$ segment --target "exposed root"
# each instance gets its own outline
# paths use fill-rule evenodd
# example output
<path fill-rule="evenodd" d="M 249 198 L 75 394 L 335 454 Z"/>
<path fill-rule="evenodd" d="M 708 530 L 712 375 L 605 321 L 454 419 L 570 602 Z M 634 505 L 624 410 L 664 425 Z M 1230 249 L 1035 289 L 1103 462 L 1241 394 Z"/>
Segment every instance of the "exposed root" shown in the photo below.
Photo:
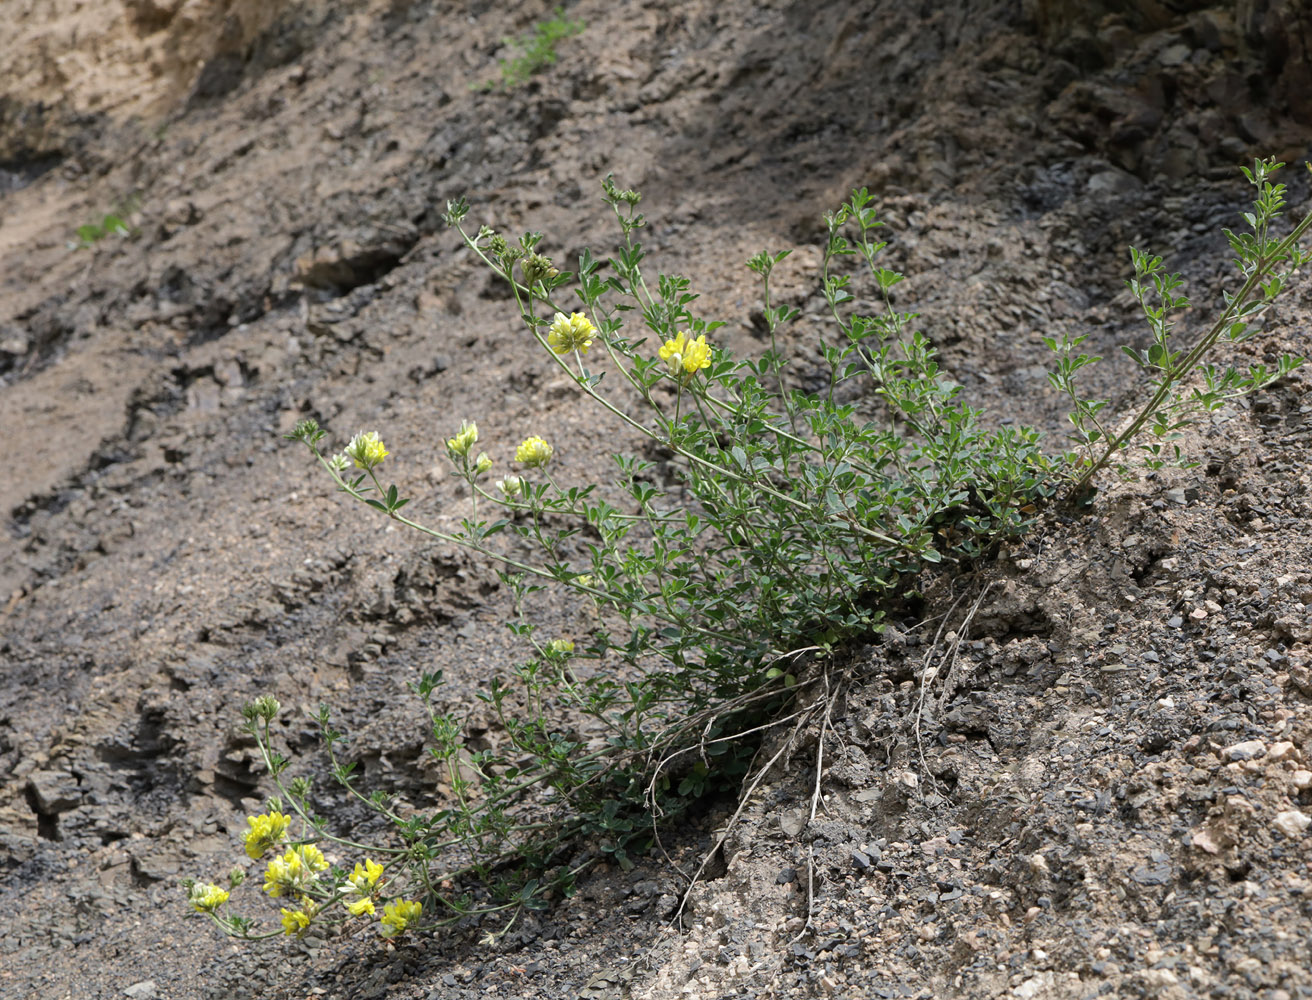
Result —
<path fill-rule="evenodd" d="M 947 613 L 942 617 L 934 638 L 924 656 L 920 673 L 917 702 L 914 717 L 913 729 L 922 776 L 919 793 L 923 802 L 925 784 L 937 786 L 929 769 L 924 749 L 923 721 L 925 704 L 932 684 L 942 674 L 940 691 L 932 706 L 935 716 L 940 716 L 960 680 L 959 655 L 961 645 L 968 635 L 969 627 L 979 610 L 986 596 L 998 581 L 991 581 L 983 587 L 955 632 L 951 633 L 947 652 L 943 653 L 941 644 L 953 613 L 965 596 L 965 591 L 954 600 Z M 940 669 L 946 659 L 946 671 Z"/>

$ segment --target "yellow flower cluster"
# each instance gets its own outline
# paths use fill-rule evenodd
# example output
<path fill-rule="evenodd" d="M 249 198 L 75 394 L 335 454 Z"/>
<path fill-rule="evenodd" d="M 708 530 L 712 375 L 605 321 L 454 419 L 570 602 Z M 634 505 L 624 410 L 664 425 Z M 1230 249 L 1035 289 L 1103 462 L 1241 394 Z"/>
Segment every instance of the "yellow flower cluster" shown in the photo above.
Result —
<path fill-rule="evenodd" d="M 354 461 L 357 468 L 370 470 L 381 464 L 385 457 L 389 454 L 376 431 L 357 433 L 348 444 L 345 449 L 345 454 Z"/>
<path fill-rule="evenodd" d="M 701 335 L 694 340 L 685 332 L 679 331 L 674 339 L 667 340 L 659 350 L 659 358 L 666 362 L 669 373 L 685 383 L 689 383 L 696 372 L 710 366 L 712 348 L 706 343 L 705 334 Z"/>
<path fill-rule="evenodd" d="M 528 438 L 519 445 L 516 452 L 516 460 L 530 468 L 537 468 L 544 467 L 552 457 L 553 451 L 552 446 L 539 436 L 533 436 Z"/>
<path fill-rule="evenodd" d="M 575 646 L 574 641 L 567 639 L 553 639 L 546 644 L 546 650 L 552 654 L 563 655 L 573 653 Z"/>
<path fill-rule="evenodd" d="M 286 935 L 298 935 L 302 933 L 310 926 L 312 916 L 303 909 L 294 911 L 283 908 L 281 912 L 281 922 Z"/>
<path fill-rule="evenodd" d="M 275 811 L 257 816 L 248 816 L 248 823 L 250 828 L 245 835 L 244 840 L 246 853 L 253 859 L 258 860 L 269 850 L 275 847 L 282 841 L 290 821 L 290 816 Z"/>
<path fill-rule="evenodd" d="M 263 890 L 273 897 L 287 897 L 296 901 L 280 911 L 282 931 L 289 936 L 303 936 L 327 906 L 340 902 L 352 917 L 376 917 L 376 901 L 384 887 L 385 866 L 369 857 L 355 863 L 354 870 L 343 877 L 335 872 L 331 887 L 321 883 L 320 875 L 332 867 L 322 850 L 313 843 L 285 844 L 292 817 L 272 808 L 268 813 L 246 817 L 249 828 L 243 838 L 247 855 L 257 860 L 272 850 L 280 851 L 266 863 Z M 380 921 L 380 933 L 392 939 L 414 928 L 423 912 L 421 902 L 398 899 L 386 905 Z M 188 880 L 185 885 L 190 905 L 199 913 L 213 914 L 230 900 L 230 892 L 212 883 L 195 883 Z M 277 703 L 270 699 L 260 708 L 276 715 Z M 231 882 L 235 886 L 244 879 L 240 871 L 234 871 Z"/>
<path fill-rule="evenodd" d="M 447 441 L 448 448 L 455 454 L 462 456 L 467 456 L 474 443 L 478 441 L 478 431 L 476 423 L 472 421 L 462 421 L 461 428 L 457 435 Z"/>
<path fill-rule="evenodd" d="M 190 894 L 190 900 L 196 911 L 212 913 L 229 899 L 229 893 L 218 886 L 211 883 L 193 885 Z"/>
<path fill-rule="evenodd" d="M 557 355 L 564 355 L 575 349 L 586 355 L 597 332 L 595 327 L 586 316 L 580 313 L 573 313 L 568 317 L 558 311 L 550 327 L 547 338 L 548 344 Z"/>
<path fill-rule="evenodd" d="M 280 857 L 273 858 L 266 868 L 264 889 L 269 895 L 274 897 L 301 892 L 316 873 L 327 869 L 328 863 L 320 850 L 313 845 L 303 845 L 288 850 Z"/>
<path fill-rule="evenodd" d="M 395 937 L 405 932 L 410 926 L 418 921 L 422 912 L 422 904 L 417 901 L 398 900 L 387 904 L 384 908 L 384 915 L 381 919 L 381 933 L 386 937 Z"/>
<path fill-rule="evenodd" d="M 382 865 L 366 858 L 364 864 L 356 863 L 354 871 L 347 879 L 348 886 L 356 898 L 343 900 L 345 907 L 354 916 L 375 915 L 375 908 L 372 896 L 376 890 L 378 881 L 384 870 Z"/>
<path fill-rule="evenodd" d="M 384 870 L 382 865 L 366 858 L 364 864 L 357 862 L 352 875 L 348 876 L 348 881 L 356 891 L 362 895 L 367 895 L 373 892 Z"/>

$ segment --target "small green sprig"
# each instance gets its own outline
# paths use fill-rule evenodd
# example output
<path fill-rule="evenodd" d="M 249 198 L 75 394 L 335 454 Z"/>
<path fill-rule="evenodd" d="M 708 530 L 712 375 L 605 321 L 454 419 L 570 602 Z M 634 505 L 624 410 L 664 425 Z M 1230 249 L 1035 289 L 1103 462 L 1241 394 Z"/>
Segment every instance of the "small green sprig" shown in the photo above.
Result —
<path fill-rule="evenodd" d="M 563 8 L 557 7 L 553 12 L 553 16 L 534 25 L 531 31 L 517 40 L 503 39 L 503 44 L 518 51 L 514 56 L 499 61 L 500 79 L 471 85 L 471 89 L 510 91 L 525 83 L 535 74 L 556 63 L 558 57 L 556 49 L 561 41 L 582 33 L 587 25 L 581 20 L 571 20 L 565 17 Z"/>
<path fill-rule="evenodd" d="M 138 235 L 140 230 L 130 222 L 131 218 L 140 208 L 140 199 L 135 193 L 120 201 L 113 209 L 98 220 L 78 226 L 75 231 L 76 240 L 69 241 L 67 245 L 70 250 L 79 250 L 91 248 L 103 240 L 111 236 L 126 238 Z"/>
<path fill-rule="evenodd" d="M 1273 234 L 1273 224 L 1286 209 L 1286 186 L 1271 179 L 1285 165 L 1273 159 L 1257 159 L 1252 168 L 1240 168 L 1257 193 L 1252 212 L 1243 213 L 1248 231 L 1223 231 L 1234 254 L 1241 285 L 1237 291 L 1223 293 L 1223 308 L 1215 320 L 1190 346 L 1178 345 L 1173 317 L 1189 306 L 1180 274 L 1167 273 L 1162 258 L 1131 247 L 1134 275 L 1127 283 L 1151 329 L 1148 348 L 1122 347 L 1147 379 L 1145 396 L 1119 431 L 1111 434 L 1100 415 L 1107 402 L 1084 399 L 1075 385 L 1077 371 L 1098 359 L 1074 353 L 1082 339 L 1044 342 L 1057 353 L 1058 369 L 1049 376 L 1053 385 L 1067 394 L 1072 403 L 1071 417 L 1081 451 L 1071 456 L 1070 494 L 1086 495 L 1096 475 L 1107 466 L 1126 474 L 1131 465 L 1122 455 L 1146 433 L 1148 441 L 1138 445 L 1141 463 L 1149 469 L 1196 464 L 1177 443 L 1182 431 L 1196 420 L 1198 414 L 1215 412 L 1228 402 L 1266 387 L 1295 370 L 1304 359 L 1291 355 L 1281 356 L 1274 365 L 1252 364 L 1245 369 L 1204 363 L 1221 343 L 1238 344 L 1258 334 L 1257 319 L 1275 302 L 1296 270 L 1312 258 L 1312 251 L 1299 245 L 1312 222 L 1310 213 L 1282 237 Z"/>

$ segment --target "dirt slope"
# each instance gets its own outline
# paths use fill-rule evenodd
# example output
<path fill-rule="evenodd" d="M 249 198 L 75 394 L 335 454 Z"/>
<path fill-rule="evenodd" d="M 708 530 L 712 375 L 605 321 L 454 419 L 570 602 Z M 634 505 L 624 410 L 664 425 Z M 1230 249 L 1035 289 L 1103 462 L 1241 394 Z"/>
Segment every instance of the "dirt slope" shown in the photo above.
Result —
<path fill-rule="evenodd" d="M 547 433 L 569 478 L 599 474 L 624 435 L 582 407 L 524 344 L 507 304 L 439 224 L 446 198 L 468 194 L 475 222 L 541 231 L 560 260 L 613 238 L 596 185 L 607 172 L 644 192 L 654 258 L 692 279 L 737 352 L 760 350 L 743 260 L 758 249 L 792 247 L 782 294 L 804 312 L 791 346 L 804 366 L 823 318 L 815 281 L 820 215 L 857 184 L 877 192 L 912 306 L 971 398 L 997 415 L 1060 430 L 1060 402 L 1047 393 L 1039 333 L 1085 333 L 1110 362 L 1095 380 L 1114 395 L 1130 386 L 1114 344 L 1142 337 L 1121 287 L 1127 242 L 1174 254 L 1202 305 L 1216 302 L 1227 257 L 1217 232 L 1246 197 L 1233 166 L 1252 154 L 1309 155 L 1306 4 L 575 3 L 567 12 L 589 25 L 548 72 L 511 94 L 476 92 L 513 36 L 550 13 L 548 4 L 152 2 L 123 5 L 10 3 L 18 40 L 0 60 L 0 425 L 14 446 L 0 489 L 0 997 L 865 997 L 1312 996 L 1312 840 L 1297 817 L 1312 814 L 1312 531 L 1308 525 L 1309 378 L 1302 373 L 1192 435 L 1199 469 L 1110 487 L 1087 515 L 1055 517 L 1026 545 L 966 578 L 925 580 L 925 611 L 833 669 L 847 694 L 756 794 L 692 906 L 685 935 L 665 931 L 681 882 L 664 860 L 589 874 L 576 898 L 524 920 L 492 950 L 470 929 L 392 951 L 373 938 L 237 949 L 185 912 L 177 882 L 243 865 L 237 836 L 268 789 L 236 727 L 242 703 L 264 692 L 283 701 L 287 743 L 310 768 L 319 758 L 301 708 L 338 705 L 367 776 L 421 804 L 434 796 L 409 683 L 420 669 L 444 668 L 457 701 L 514 661 L 505 596 L 489 568 L 348 511 L 279 434 L 314 415 L 341 439 L 363 426 L 385 432 L 397 478 L 436 524 L 462 513 L 441 463 L 441 439 L 472 416 L 502 458 L 527 433 Z M 1275 344 L 1305 352 L 1312 293 L 1304 282 L 1268 322 Z M 72 252 L 73 230 L 123 206 L 137 232 Z M 677 863 L 691 871 L 727 811 L 666 841 Z M 820 744 L 826 800 L 807 824 Z M 559 608 L 545 612 L 561 630 L 586 624 Z M 1294 205 L 1308 207 L 1308 183 L 1292 175 Z"/>

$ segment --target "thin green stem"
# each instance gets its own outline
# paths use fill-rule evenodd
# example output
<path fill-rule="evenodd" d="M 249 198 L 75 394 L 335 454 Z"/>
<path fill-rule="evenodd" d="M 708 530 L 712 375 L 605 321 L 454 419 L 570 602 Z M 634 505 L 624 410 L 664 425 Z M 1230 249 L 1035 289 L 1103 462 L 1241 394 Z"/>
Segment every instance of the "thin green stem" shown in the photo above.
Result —
<path fill-rule="evenodd" d="M 1156 391 L 1121 433 L 1108 442 L 1099 458 L 1087 467 L 1070 488 L 1070 495 L 1079 496 L 1086 492 L 1095 475 L 1109 464 L 1112 458 L 1136 436 L 1169 397 L 1175 385 L 1192 372 L 1202 357 L 1210 350 L 1260 286 L 1274 274 L 1274 265 L 1287 258 L 1291 250 L 1296 251 L 1298 241 L 1312 223 L 1312 214 L 1308 214 L 1270 253 L 1259 256 L 1246 281 L 1218 318 L 1171 373 L 1164 375 Z"/>
<path fill-rule="evenodd" d="M 374 850 L 382 853 L 402 855 L 408 852 L 408 848 L 383 848 L 352 841 L 323 831 L 305 809 L 299 797 L 292 794 L 283 784 L 280 779 L 280 768 L 275 766 L 270 749 L 268 719 L 263 721 L 263 739 L 258 726 L 251 727 L 251 731 L 254 736 L 264 764 L 281 796 L 285 797 L 306 826 L 317 831 L 320 836 L 340 845 L 366 851 Z"/>

